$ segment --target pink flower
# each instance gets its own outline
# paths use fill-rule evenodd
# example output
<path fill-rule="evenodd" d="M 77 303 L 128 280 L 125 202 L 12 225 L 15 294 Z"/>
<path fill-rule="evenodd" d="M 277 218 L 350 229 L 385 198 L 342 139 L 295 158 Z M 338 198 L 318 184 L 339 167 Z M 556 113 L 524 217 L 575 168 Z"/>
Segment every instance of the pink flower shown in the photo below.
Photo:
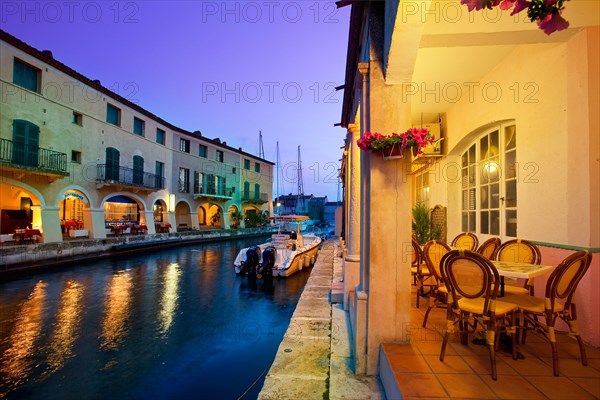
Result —
<path fill-rule="evenodd" d="M 529 8 L 529 7 L 531 4 L 532 3 L 526 0 L 516 0 L 515 2 L 515 6 L 513 10 L 510 15 L 515 15 L 515 14 L 520 12 L 525 9 Z"/>
<path fill-rule="evenodd" d="M 538 27 L 544 31 L 548 35 L 556 31 L 567 29 L 569 26 L 569 22 L 564 19 L 560 14 L 560 12 L 554 12 L 548 15 L 543 19 L 537 22 Z"/>

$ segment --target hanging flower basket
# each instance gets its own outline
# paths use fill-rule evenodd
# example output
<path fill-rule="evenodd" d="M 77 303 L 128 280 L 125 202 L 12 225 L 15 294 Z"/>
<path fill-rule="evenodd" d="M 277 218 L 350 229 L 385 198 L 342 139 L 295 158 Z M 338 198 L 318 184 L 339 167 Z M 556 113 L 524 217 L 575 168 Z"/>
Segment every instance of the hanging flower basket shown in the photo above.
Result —
<path fill-rule="evenodd" d="M 368 132 L 356 142 L 360 150 L 381 154 L 384 160 L 403 159 L 406 147 L 413 151 L 414 154 L 421 154 L 424 147 L 432 143 L 436 138 L 430 134 L 428 128 L 410 128 L 405 132 L 400 134 L 394 133 L 388 136 L 377 133 Z"/>
<path fill-rule="evenodd" d="M 387 160 L 400 159 L 404 158 L 404 150 L 401 146 L 400 144 L 395 144 L 395 142 L 392 146 L 381 151 L 383 160 Z"/>

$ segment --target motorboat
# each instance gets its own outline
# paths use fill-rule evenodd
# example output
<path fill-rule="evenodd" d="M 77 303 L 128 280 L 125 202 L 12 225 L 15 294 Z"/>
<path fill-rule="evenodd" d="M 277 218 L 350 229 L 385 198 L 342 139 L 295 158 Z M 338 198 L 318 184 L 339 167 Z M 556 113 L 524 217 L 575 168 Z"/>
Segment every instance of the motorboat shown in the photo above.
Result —
<path fill-rule="evenodd" d="M 279 226 L 277 233 L 273 234 L 270 241 L 260 244 L 241 249 L 234 262 L 235 271 L 239 275 L 248 276 L 252 278 L 287 277 L 304 268 L 314 265 L 322 239 L 316 234 L 302 234 L 302 222 L 308 220 L 308 216 L 294 215 L 282 215 L 271 217 Z M 292 230 L 293 224 L 297 226 Z"/>

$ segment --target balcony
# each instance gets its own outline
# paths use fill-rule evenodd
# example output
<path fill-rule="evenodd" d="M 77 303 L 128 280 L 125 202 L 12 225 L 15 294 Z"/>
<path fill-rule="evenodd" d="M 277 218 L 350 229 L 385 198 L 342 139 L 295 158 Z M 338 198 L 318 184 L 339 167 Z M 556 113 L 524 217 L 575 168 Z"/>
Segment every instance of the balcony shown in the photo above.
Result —
<path fill-rule="evenodd" d="M 161 190 L 165 188 L 165 178 L 157 175 L 124 167 L 114 167 L 104 164 L 97 164 L 97 187 L 112 186 L 118 189 L 123 188 L 130 188 L 134 191 L 143 191 L 148 192 Z"/>
<path fill-rule="evenodd" d="M 268 202 L 268 195 L 267 193 L 263 193 L 251 191 L 242 191 L 242 202 L 250 203 L 263 204 Z"/>
<path fill-rule="evenodd" d="M 194 198 L 197 199 L 222 200 L 231 200 L 235 191 L 235 188 L 227 188 L 223 185 L 217 186 L 208 186 L 194 185 Z"/>
<path fill-rule="evenodd" d="M 28 174 L 43 175 L 47 176 L 50 181 L 69 176 L 67 160 L 67 154 L 58 152 L 51 150 L 15 142 L 5 139 L 0 139 L 0 164 L 2 171 L 10 171 L 18 180 Z"/>

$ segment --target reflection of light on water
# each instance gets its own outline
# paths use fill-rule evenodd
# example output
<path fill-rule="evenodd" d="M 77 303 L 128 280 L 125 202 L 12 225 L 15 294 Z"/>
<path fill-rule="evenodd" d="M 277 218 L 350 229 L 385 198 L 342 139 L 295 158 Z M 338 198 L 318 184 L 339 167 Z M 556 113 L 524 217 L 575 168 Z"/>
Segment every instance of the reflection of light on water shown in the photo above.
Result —
<path fill-rule="evenodd" d="M 175 311 L 176 310 L 179 296 L 178 288 L 181 271 L 180 267 L 177 263 L 173 263 L 168 266 L 164 275 L 164 287 L 161 302 L 161 310 L 159 314 L 159 318 L 161 327 L 161 333 L 166 334 L 172 325 Z"/>
<path fill-rule="evenodd" d="M 83 290 L 83 286 L 74 281 L 68 281 L 61 295 L 59 307 L 54 326 L 54 331 L 51 337 L 48 352 L 48 370 L 44 373 L 47 375 L 54 373 L 63 367 L 65 360 L 73 356 L 73 345 L 78 336 L 77 329 L 81 319 L 81 301 Z"/>
<path fill-rule="evenodd" d="M 106 312 L 102 323 L 101 344 L 101 349 L 116 350 L 121 342 L 127 330 L 126 321 L 129 315 L 131 298 L 132 279 L 128 271 L 121 271 L 113 276 L 109 286 L 105 304 Z"/>
<path fill-rule="evenodd" d="M 40 281 L 35 286 L 28 299 L 24 301 L 18 314 L 15 318 L 15 325 L 11 334 L 7 339 L 9 346 L 0 359 L 0 373 L 3 378 L 4 384 L 9 388 L 15 387 L 24 382 L 27 378 L 31 369 L 32 360 L 36 353 L 36 343 L 39 339 L 41 334 L 41 326 L 46 295 L 46 288 L 47 284 Z"/>

